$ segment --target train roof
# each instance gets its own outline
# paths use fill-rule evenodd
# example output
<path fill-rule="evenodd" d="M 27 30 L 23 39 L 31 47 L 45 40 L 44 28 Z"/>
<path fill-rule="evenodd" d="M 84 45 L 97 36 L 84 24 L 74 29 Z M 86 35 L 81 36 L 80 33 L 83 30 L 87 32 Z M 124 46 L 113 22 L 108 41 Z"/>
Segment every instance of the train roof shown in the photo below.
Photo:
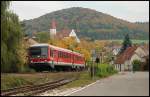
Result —
<path fill-rule="evenodd" d="M 34 47 L 45 46 L 49 46 L 49 44 L 43 43 L 38 43 L 40 44 L 35 44 L 30 46 L 30 47 Z"/>
<path fill-rule="evenodd" d="M 83 54 L 81 54 L 77 52 L 76 52 L 66 49 L 59 47 L 48 44 L 44 43 L 39 43 L 41 44 L 36 44 L 29 46 L 31 47 L 35 47 L 44 46 L 48 46 L 55 49 L 63 51 L 70 52 L 70 53 L 73 52 L 75 54 L 83 56 Z"/>

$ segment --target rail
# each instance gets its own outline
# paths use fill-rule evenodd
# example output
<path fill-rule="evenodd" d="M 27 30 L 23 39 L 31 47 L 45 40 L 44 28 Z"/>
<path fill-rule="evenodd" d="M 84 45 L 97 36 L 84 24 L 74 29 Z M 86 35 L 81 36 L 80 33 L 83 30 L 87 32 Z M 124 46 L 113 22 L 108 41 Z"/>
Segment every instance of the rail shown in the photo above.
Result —
<path fill-rule="evenodd" d="M 29 96 L 32 95 L 36 95 L 40 93 L 44 92 L 48 90 L 53 89 L 68 83 L 73 81 L 77 79 L 78 78 L 72 78 L 70 79 L 66 78 L 62 78 L 64 79 L 56 80 L 58 81 L 44 83 L 37 85 L 30 85 L 19 87 L 9 89 L 5 90 L 1 90 L 1 96 L 7 96 L 21 94 Z"/>

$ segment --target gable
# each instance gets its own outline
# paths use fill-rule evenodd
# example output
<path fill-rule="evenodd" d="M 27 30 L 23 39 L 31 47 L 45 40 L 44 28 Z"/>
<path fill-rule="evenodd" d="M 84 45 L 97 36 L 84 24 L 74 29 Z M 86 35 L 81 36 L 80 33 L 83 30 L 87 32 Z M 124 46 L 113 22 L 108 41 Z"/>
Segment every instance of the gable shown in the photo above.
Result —
<path fill-rule="evenodd" d="M 135 53 L 136 54 L 133 54 L 130 60 L 132 63 L 134 60 L 138 60 L 141 61 L 142 60 L 140 56 Z"/>
<path fill-rule="evenodd" d="M 143 57 L 147 55 L 146 54 L 144 50 L 140 47 L 139 47 L 134 51 L 139 55 L 141 56 L 139 57 Z"/>

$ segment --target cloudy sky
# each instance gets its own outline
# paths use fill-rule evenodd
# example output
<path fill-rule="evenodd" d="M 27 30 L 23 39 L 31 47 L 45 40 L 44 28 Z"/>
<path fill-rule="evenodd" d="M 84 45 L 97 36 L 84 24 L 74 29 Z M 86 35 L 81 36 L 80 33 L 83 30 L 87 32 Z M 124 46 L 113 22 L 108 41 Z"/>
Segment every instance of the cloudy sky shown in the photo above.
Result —
<path fill-rule="evenodd" d="M 81 7 L 94 9 L 100 12 L 106 13 L 108 14 L 116 17 L 122 19 L 132 22 L 136 22 L 138 21 L 142 22 L 149 21 L 149 1 L 12 1 L 10 8 L 13 12 L 14 12 L 19 16 L 20 20 L 24 20 L 33 19 L 43 15 L 47 13 L 49 13 L 58 10 L 66 8 L 75 7 Z"/>

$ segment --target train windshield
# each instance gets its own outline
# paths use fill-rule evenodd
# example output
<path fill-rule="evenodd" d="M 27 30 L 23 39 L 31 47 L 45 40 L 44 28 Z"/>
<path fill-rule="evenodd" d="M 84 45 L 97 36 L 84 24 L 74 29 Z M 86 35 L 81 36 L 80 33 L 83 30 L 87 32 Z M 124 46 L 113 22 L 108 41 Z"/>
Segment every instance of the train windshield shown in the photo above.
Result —
<path fill-rule="evenodd" d="M 47 58 L 48 56 L 48 47 L 32 47 L 29 49 L 29 53 L 31 57 L 36 58 L 38 57 L 43 58 Z"/>

